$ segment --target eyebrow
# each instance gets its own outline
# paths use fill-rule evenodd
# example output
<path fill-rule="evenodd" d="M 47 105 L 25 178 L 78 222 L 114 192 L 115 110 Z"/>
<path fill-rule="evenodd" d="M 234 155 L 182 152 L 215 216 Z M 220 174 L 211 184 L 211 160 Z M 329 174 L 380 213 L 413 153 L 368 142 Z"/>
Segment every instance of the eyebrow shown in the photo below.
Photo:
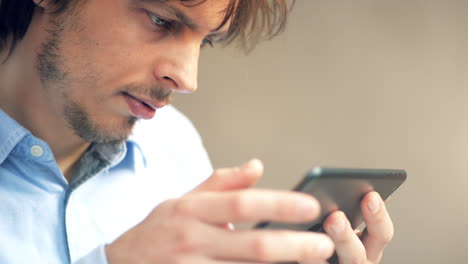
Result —
<path fill-rule="evenodd" d="M 180 10 L 177 8 L 170 5 L 165 4 L 161 4 L 167 1 L 161 0 L 136 0 L 144 3 L 153 4 L 158 4 L 158 7 L 161 8 L 165 9 L 173 13 L 182 23 L 193 31 L 197 31 L 200 27 L 194 23 L 193 20 Z"/>
<path fill-rule="evenodd" d="M 172 12 L 181 22 L 182 23 L 193 31 L 198 31 L 199 27 L 192 19 L 179 9 L 176 7 L 170 5 L 164 4 L 163 3 L 169 0 L 133 0 L 133 1 L 146 3 L 159 6 L 157 7 L 159 8 L 166 9 L 166 11 Z M 222 41 L 228 34 L 228 32 L 222 31 L 220 31 L 218 27 L 209 34 L 209 36 L 219 39 L 215 41 Z"/>
<path fill-rule="evenodd" d="M 167 6 L 168 8 L 172 10 L 177 18 L 184 24 L 192 30 L 195 31 L 197 31 L 199 27 L 195 24 L 191 18 L 186 15 L 181 11 L 176 8 L 171 6 Z"/>

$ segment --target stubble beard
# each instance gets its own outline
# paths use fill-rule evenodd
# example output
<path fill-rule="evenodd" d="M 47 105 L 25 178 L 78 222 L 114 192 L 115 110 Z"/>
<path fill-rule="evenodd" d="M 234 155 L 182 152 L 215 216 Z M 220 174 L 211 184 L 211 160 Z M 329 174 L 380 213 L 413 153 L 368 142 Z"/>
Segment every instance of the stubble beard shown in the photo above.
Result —
<path fill-rule="evenodd" d="M 138 119 L 132 116 L 127 117 L 126 120 L 122 120 L 120 126 L 114 125 L 111 127 L 92 120 L 91 116 L 80 102 L 71 98 L 69 88 L 71 84 L 68 76 L 70 75 L 65 68 L 65 59 L 60 53 L 62 35 L 66 28 L 67 22 L 63 21 L 67 15 L 65 13 L 73 11 L 65 11 L 64 14 L 50 20 L 48 31 L 49 35 L 47 41 L 43 43 L 40 51 L 37 56 L 37 67 L 43 88 L 48 96 L 60 96 L 63 102 L 63 111 L 62 115 L 67 124 L 74 132 L 78 136 L 88 142 L 101 143 L 119 143 L 125 141 L 131 133 L 134 126 Z"/>

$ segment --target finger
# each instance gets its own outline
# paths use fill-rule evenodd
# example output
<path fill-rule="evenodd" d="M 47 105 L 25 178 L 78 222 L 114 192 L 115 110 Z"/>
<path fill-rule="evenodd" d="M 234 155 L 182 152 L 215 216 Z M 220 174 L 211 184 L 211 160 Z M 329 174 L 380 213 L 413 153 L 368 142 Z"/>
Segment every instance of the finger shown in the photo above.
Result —
<path fill-rule="evenodd" d="M 173 216 L 194 217 L 208 223 L 215 224 L 223 224 L 229 222 L 239 223 L 240 222 L 265 221 L 269 220 L 273 221 L 288 222 L 303 222 L 310 221 L 318 217 L 320 210 L 320 206 L 316 199 L 311 196 L 302 193 L 289 191 L 280 191 L 258 190 L 249 189 L 245 190 L 228 192 L 205 192 L 191 195 L 175 201 L 173 205 Z"/>
<path fill-rule="evenodd" d="M 340 264 L 357 263 L 363 263 L 367 260 L 366 256 L 366 252 L 363 244 L 354 231 L 344 213 L 340 211 L 337 211 L 332 214 L 325 220 L 324 225 L 325 231 L 328 233 L 335 244 L 336 252 L 338 256 Z"/>
<path fill-rule="evenodd" d="M 180 263 L 201 264 L 266 264 L 268 263 L 252 262 L 239 261 L 231 260 L 219 260 L 202 256 L 183 256 L 171 261 L 174 263 Z"/>
<path fill-rule="evenodd" d="M 367 251 L 367 255 L 369 260 L 376 263 L 379 262 L 382 256 L 384 248 L 389 244 L 393 237 L 394 233 L 393 223 L 379 194 L 375 192 L 371 192 L 364 197 L 361 204 L 361 208 L 366 224 L 366 233 L 363 237 L 362 240 Z"/>
<path fill-rule="evenodd" d="M 217 259 L 226 259 L 242 261 L 267 262 L 267 263 L 278 262 L 322 263 L 332 255 L 334 248 L 333 244 L 329 237 L 320 233 L 272 230 L 244 230 L 242 231 L 230 232 L 229 235 L 221 235 L 214 239 L 210 240 L 215 242 L 207 248 L 210 251 L 206 253 Z M 223 241 L 223 243 L 216 242 L 214 241 Z"/>
<path fill-rule="evenodd" d="M 329 237 L 322 233 L 290 231 L 249 229 L 249 230 L 230 231 L 214 226 L 197 221 L 190 221 L 182 228 L 176 236 L 172 237 L 172 241 L 166 241 L 170 244 L 176 245 L 176 255 L 180 254 L 190 256 L 205 256 L 212 259 L 228 261 L 235 261 L 268 262 L 266 263 L 291 261 L 309 263 L 318 263 L 327 259 L 332 255 L 334 248 L 333 244 Z"/>
<path fill-rule="evenodd" d="M 257 159 L 254 159 L 244 164 L 241 168 L 226 168 L 217 170 L 204 182 L 192 191 L 191 193 L 203 191 L 221 191 L 241 189 L 250 187 L 256 183 L 263 173 L 263 165 L 261 161 Z"/>

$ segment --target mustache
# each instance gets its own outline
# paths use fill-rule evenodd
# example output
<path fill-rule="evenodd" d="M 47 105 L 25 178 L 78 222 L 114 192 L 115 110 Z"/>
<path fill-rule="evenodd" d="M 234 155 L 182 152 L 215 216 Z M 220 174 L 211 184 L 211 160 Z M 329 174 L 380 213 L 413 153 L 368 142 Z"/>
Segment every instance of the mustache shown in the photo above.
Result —
<path fill-rule="evenodd" d="M 168 89 L 159 85 L 150 85 L 152 86 L 137 84 L 130 84 L 125 86 L 120 89 L 120 93 L 124 92 L 141 96 L 148 97 L 154 100 L 160 101 L 161 102 L 165 102 L 168 104 L 173 101 L 173 97 L 174 91 L 173 93 L 172 89 Z"/>

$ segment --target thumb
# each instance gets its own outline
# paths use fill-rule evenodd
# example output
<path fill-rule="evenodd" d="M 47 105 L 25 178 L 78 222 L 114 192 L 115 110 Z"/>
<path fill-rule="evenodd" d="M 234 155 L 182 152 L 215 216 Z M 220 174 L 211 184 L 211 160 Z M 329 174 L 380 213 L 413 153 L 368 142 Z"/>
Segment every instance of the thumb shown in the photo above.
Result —
<path fill-rule="evenodd" d="M 241 166 L 241 167 L 218 169 L 204 182 L 194 189 L 192 192 L 209 191 L 224 191 L 248 188 L 254 185 L 259 179 L 263 173 L 263 165 L 261 161 L 257 159 L 253 159 Z"/>

